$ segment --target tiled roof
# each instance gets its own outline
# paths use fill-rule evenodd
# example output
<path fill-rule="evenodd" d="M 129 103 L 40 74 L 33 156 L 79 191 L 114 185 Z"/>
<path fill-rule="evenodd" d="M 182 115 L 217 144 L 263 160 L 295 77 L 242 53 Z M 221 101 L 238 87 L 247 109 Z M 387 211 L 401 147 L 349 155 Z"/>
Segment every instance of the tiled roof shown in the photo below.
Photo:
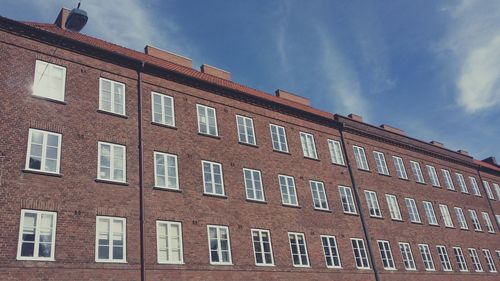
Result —
<path fill-rule="evenodd" d="M 500 172 L 500 167 L 494 165 L 486 162 L 474 159 L 474 163 L 483 167 Z"/>

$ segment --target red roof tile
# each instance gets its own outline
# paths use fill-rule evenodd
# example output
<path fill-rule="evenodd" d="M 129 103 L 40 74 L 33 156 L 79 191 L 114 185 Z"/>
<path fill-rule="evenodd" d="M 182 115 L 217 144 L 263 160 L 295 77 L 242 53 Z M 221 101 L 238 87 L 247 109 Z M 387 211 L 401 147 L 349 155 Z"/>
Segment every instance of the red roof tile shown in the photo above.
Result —
<path fill-rule="evenodd" d="M 500 167 L 494 165 L 486 162 L 474 159 L 474 162 L 479 165 L 496 171 L 500 172 Z"/>

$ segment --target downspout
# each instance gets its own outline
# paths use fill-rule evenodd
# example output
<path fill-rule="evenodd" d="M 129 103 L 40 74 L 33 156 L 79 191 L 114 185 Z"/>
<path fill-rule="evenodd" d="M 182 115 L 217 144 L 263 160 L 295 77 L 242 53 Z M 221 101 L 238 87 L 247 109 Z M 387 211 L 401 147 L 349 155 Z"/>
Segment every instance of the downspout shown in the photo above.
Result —
<path fill-rule="evenodd" d="M 145 231 L 144 190 L 144 149 L 143 138 L 142 115 L 142 72 L 144 68 L 145 62 L 143 61 L 137 71 L 138 79 L 138 133 L 139 137 L 138 141 L 139 155 L 139 189 L 140 211 L 140 250 L 141 272 L 141 281 L 146 281 L 145 260 Z"/>
<path fill-rule="evenodd" d="M 488 196 L 488 194 L 484 185 L 484 182 L 480 171 L 481 167 L 479 164 L 477 169 L 481 184 L 483 187 L 483 191 L 485 195 L 485 197 L 487 201 L 491 212 L 493 216 L 493 218 L 492 218 L 496 225 L 498 230 L 500 230 L 500 226 L 498 221 L 496 218 L 495 214 L 491 201 Z M 499 201 L 500 199 L 500 198 L 498 199 Z"/>
<path fill-rule="evenodd" d="M 380 281 L 379 273 L 376 265 L 371 242 L 368 230 L 363 212 L 361 203 L 355 179 L 347 151 L 343 132 L 345 125 L 344 123 L 341 123 L 340 130 L 339 128 L 341 138 L 342 148 L 343 148 L 348 169 L 354 193 L 355 200 L 359 213 L 365 239 L 367 243 L 368 252 L 370 257 L 371 262 L 375 278 L 376 281 Z"/>

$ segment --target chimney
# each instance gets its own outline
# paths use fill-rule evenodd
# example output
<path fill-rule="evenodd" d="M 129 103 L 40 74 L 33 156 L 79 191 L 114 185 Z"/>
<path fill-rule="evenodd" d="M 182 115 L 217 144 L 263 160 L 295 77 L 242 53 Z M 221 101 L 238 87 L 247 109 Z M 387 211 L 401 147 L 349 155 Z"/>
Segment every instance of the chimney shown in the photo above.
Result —
<path fill-rule="evenodd" d="M 495 157 L 493 156 L 491 156 L 487 158 L 482 160 L 484 162 L 495 165 L 496 166 L 498 166 L 498 164 Z"/>
<path fill-rule="evenodd" d="M 206 64 L 202 64 L 200 68 L 201 72 L 227 80 L 231 80 L 231 73 L 227 71 L 220 69 Z"/>
<path fill-rule="evenodd" d="M 60 28 L 65 29 L 65 27 L 66 21 L 70 13 L 70 10 L 66 8 L 62 7 L 60 11 L 54 23 L 54 24 Z"/>
<path fill-rule="evenodd" d="M 169 52 L 146 44 L 145 49 L 145 54 L 167 61 L 180 65 L 187 67 L 192 68 L 192 60 L 188 58 Z"/>
<path fill-rule="evenodd" d="M 469 156 L 469 153 L 467 151 L 463 150 L 457 150 L 457 152 L 464 155 Z"/>
<path fill-rule="evenodd" d="M 275 95 L 278 97 L 301 104 L 308 106 L 310 106 L 310 101 L 308 98 L 302 97 L 286 91 L 279 89 L 278 88 L 275 92 Z"/>
<path fill-rule="evenodd" d="M 351 114 L 348 115 L 349 118 L 356 121 L 361 122 L 363 122 L 363 118 L 362 116 L 351 113 Z"/>
<path fill-rule="evenodd" d="M 436 141 L 430 141 L 430 145 L 431 144 L 438 147 L 444 148 L 444 144 L 440 142 Z"/>
<path fill-rule="evenodd" d="M 382 124 L 381 126 L 380 124 L 380 128 L 384 129 L 384 130 L 392 132 L 398 134 L 402 135 L 406 135 L 406 133 L 402 130 L 399 129 L 386 124 Z"/>

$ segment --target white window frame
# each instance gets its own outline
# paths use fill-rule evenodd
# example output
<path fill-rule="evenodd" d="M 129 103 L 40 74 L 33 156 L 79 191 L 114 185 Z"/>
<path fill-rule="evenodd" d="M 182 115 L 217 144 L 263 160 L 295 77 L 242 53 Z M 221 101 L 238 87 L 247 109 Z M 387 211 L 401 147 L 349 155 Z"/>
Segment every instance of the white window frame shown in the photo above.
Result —
<path fill-rule="evenodd" d="M 126 218 L 119 217 L 103 216 L 96 216 L 95 254 L 95 261 L 101 263 L 127 263 L 127 227 Z M 109 259 L 99 259 L 99 219 L 104 219 L 109 221 L 108 236 L 109 243 L 108 247 L 109 251 Z M 113 233 L 112 226 L 114 221 L 121 221 L 123 226 L 123 259 L 113 259 L 113 254 L 114 248 L 112 236 L 113 236 L 112 231 Z"/>
<path fill-rule="evenodd" d="M 127 160 L 126 154 L 127 156 L 126 146 L 113 143 L 103 142 L 99 141 L 98 144 L 98 156 L 97 175 L 97 179 L 106 181 L 117 182 L 122 182 L 122 183 L 126 182 L 127 178 L 127 163 L 126 158 Z M 101 176 L 101 145 L 106 145 L 110 146 L 110 168 L 109 166 L 110 174 L 110 178 L 105 178 Z M 114 153 L 115 147 L 119 147 L 123 148 L 123 180 L 118 180 L 114 179 L 114 172 L 115 168 L 114 161 Z"/>
<path fill-rule="evenodd" d="M 389 175 L 389 172 L 385 158 L 385 157 L 384 153 L 377 151 L 373 151 L 374 158 L 375 160 L 378 173 L 384 175 Z"/>
<path fill-rule="evenodd" d="M 265 202 L 265 198 L 264 189 L 261 173 L 261 171 L 253 169 L 247 168 L 243 168 L 243 172 L 245 191 L 245 195 L 247 200 Z M 257 193 L 258 190 L 257 183 L 260 185 L 261 198 L 258 198 Z M 247 178 L 247 171 L 250 175 L 250 178 Z M 251 184 L 251 186 L 249 186 L 249 181 Z M 252 197 L 248 196 L 250 195 L 254 196 Z"/>
<path fill-rule="evenodd" d="M 217 225 L 207 225 L 208 248 L 209 260 L 211 265 L 232 265 L 232 253 L 230 239 L 230 234 L 229 229 L 227 226 Z M 223 229 L 226 231 L 227 235 L 228 251 L 228 255 L 229 261 L 212 261 L 211 250 L 211 244 L 210 229 L 215 227 L 216 231 L 217 249 L 217 253 L 219 257 L 219 260 L 222 260 L 223 254 L 222 256 L 221 239 L 221 230 Z"/>
<path fill-rule="evenodd" d="M 469 209 L 468 212 L 473 224 L 474 230 L 479 232 L 482 231 L 482 228 L 476 212 L 475 210 Z"/>
<path fill-rule="evenodd" d="M 175 190 L 179 190 L 178 164 L 177 159 L 177 155 L 154 151 L 154 166 L 155 184 L 155 188 L 168 189 Z M 163 171 L 165 178 L 165 185 L 160 185 L 158 179 L 159 174 L 159 170 L 157 166 L 157 157 L 163 157 L 164 168 Z M 170 170 L 169 167 L 171 167 L 170 162 L 172 158 L 175 170 L 174 176 L 169 173 Z M 169 186 L 169 178 L 173 177 L 175 178 L 175 186 Z"/>
<path fill-rule="evenodd" d="M 325 188 L 324 187 L 324 183 L 319 181 L 310 180 L 309 183 L 313 201 L 313 205 L 314 209 L 319 210 L 323 210 L 327 211 L 330 209 Z M 318 202 L 319 206 L 316 206 Z M 325 205 L 327 206 L 323 206 L 323 202 Z"/>
<path fill-rule="evenodd" d="M 448 190 L 455 190 L 455 188 L 451 175 L 450 171 L 445 169 L 441 169 L 445 184 Z"/>
<path fill-rule="evenodd" d="M 385 270 L 396 270 L 396 268 L 393 255 L 392 256 L 392 251 L 390 246 L 390 242 L 386 240 L 377 240 L 377 242 L 379 249 L 383 266 Z"/>
<path fill-rule="evenodd" d="M 377 193 L 373 191 L 367 190 L 364 191 L 370 216 L 371 217 L 373 217 L 382 218 L 382 214 L 378 200 Z"/>
<path fill-rule="evenodd" d="M 476 196 L 481 197 L 481 193 L 479 189 L 479 187 L 477 181 L 475 177 L 469 176 L 470 181 L 472 186 L 472 194 Z"/>
<path fill-rule="evenodd" d="M 489 249 L 482 249 L 483 254 L 484 254 L 487 265 L 489 272 L 493 272 L 491 273 L 497 272 L 497 270 L 490 251 Z"/>
<path fill-rule="evenodd" d="M 197 104 L 196 107 L 197 116 L 198 132 L 200 134 L 212 136 L 218 136 L 217 114 L 215 108 L 200 104 Z M 206 129 L 205 127 L 206 132 L 203 132 L 202 129 L 201 117 L 199 113 L 200 108 L 201 109 L 202 109 L 206 119 Z M 213 110 L 214 120 L 214 124 L 210 124 L 209 110 L 211 113 Z M 211 125 L 215 127 L 215 134 L 210 133 L 210 129 Z"/>
<path fill-rule="evenodd" d="M 469 194 L 469 192 L 467 186 L 467 185 L 463 176 L 461 173 L 455 173 L 457 177 L 457 179 L 459 183 L 460 189 L 462 193 Z"/>
<path fill-rule="evenodd" d="M 453 247 L 453 251 L 458 265 L 459 271 L 463 272 L 467 272 L 469 271 L 468 268 L 462 249 L 459 247 Z"/>
<path fill-rule="evenodd" d="M 491 219 L 488 213 L 486 212 L 481 212 L 483 219 L 485 222 L 487 231 L 490 233 L 495 233 L 494 227 L 492 223 Z"/>
<path fill-rule="evenodd" d="M 474 248 L 468 248 L 468 251 L 472 261 L 473 267 L 475 272 L 484 272 L 483 268 L 481 263 L 476 249 Z"/>
<path fill-rule="evenodd" d="M 99 110 L 106 112 L 108 112 L 119 115 L 126 116 L 126 85 L 123 83 L 116 81 L 100 77 L 99 82 Z M 111 106 L 110 110 L 104 109 L 102 100 L 103 94 L 102 82 L 107 81 L 111 83 L 110 102 Z M 122 99 L 123 109 L 123 113 L 119 113 L 115 107 L 115 92 L 114 90 L 117 85 L 121 85 L 123 88 Z"/>
<path fill-rule="evenodd" d="M 402 158 L 397 156 L 393 156 L 393 161 L 396 169 L 396 173 L 400 179 L 404 179 L 407 180 L 408 178 L 408 177 L 404 163 L 403 159 Z"/>
<path fill-rule="evenodd" d="M 25 167 L 26 170 L 43 172 L 53 174 L 60 174 L 61 156 L 62 134 L 42 130 L 34 129 L 30 128 L 28 136 L 27 149 Z M 40 169 L 29 168 L 31 152 L 32 138 L 33 133 L 39 133 L 43 134 L 43 138 L 41 146 L 42 146 L 42 153 L 40 161 L 41 161 L 40 165 Z M 57 155 L 56 164 L 56 171 L 50 171 L 46 169 L 47 152 L 48 144 L 48 136 L 51 135 L 56 136 L 58 139 Z"/>
<path fill-rule="evenodd" d="M 151 92 L 151 104 L 152 122 L 157 124 L 161 124 L 166 126 L 175 127 L 175 109 L 174 98 L 171 96 L 152 91 Z M 168 117 L 169 117 L 165 111 L 166 104 L 167 100 L 169 101 L 171 106 L 170 105 L 172 115 L 171 117 L 172 121 L 168 123 Z M 157 95 L 160 99 L 160 108 L 161 106 L 160 112 L 155 112 L 155 104 L 154 99 Z M 159 121 L 155 120 L 155 114 L 160 114 L 161 118 Z"/>
<path fill-rule="evenodd" d="M 438 255 L 440 259 L 443 270 L 443 271 L 447 272 L 449 271 L 453 271 L 449 257 L 446 247 L 441 245 L 437 245 L 436 247 L 438 252 Z"/>
<path fill-rule="evenodd" d="M 327 268 L 342 268 L 342 266 L 339 249 L 337 243 L 336 238 L 335 236 L 327 235 L 320 235 L 320 239 L 322 243 L 322 246 L 325 259 L 325 263 Z M 329 256 L 332 263 L 332 265 L 328 265 L 328 258 Z M 334 249 L 334 251 L 331 250 Z M 325 243 L 326 240 L 326 245 Z"/>
<path fill-rule="evenodd" d="M 39 60 L 35 60 L 35 65 L 33 89 L 32 95 L 45 98 L 46 99 L 59 101 L 64 102 L 65 94 L 66 71 L 66 67 L 47 62 Z M 44 92 L 49 89 L 40 89 L 40 84 L 43 78 L 50 79 L 53 77 L 51 76 L 49 77 L 53 68 L 58 69 L 62 71 L 62 82 L 58 90 L 58 94 L 54 96 Z"/>
<path fill-rule="evenodd" d="M 410 221 L 414 223 L 421 223 L 421 220 L 418 209 L 415 199 L 411 198 L 405 198 L 405 204 L 406 204 L 409 215 Z"/>
<path fill-rule="evenodd" d="M 44 261 L 55 261 L 55 241 L 56 237 L 57 217 L 57 212 L 34 210 L 26 209 L 22 209 L 21 211 L 19 229 L 18 240 L 17 255 L 16 259 L 19 260 Z M 25 221 L 25 214 L 29 213 L 36 214 L 36 219 L 34 233 L 33 252 L 33 256 L 22 256 L 23 232 L 24 225 Z M 51 244 L 51 253 L 50 257 L 39 257 L 39 247 L 42 242 L 40 242 L 41 229 L 41 217 L 43 214 L 48 215 L 52 215 L 51 234 L 52 238 L 50 242 Z"/>
<path fill-rule="evenodd" d="M 364 148 L 359 146 L 353 145 L 353 148 L 355 159 L 358 169 L 363 170 L 369 171 L 369 167 L 365 152 Z"/>
<path fill-rule="evenodd" d="M 253 120 L 252 118 L 240 115 L 236 115 L 237 133 L 239 142 L 252 145 L 256 145 L 256 138 Z M 248 127 L 247 121 L 250 121 L 250 127 Z M 241 121 L 242 123 L 239 122 Z"/>
<path fill-rule="evenodd" d="M 458 207 L 454 207 L 456 215 L 459 225 L 461 229 L 469 229 L 468 226 L 465 215 L 462 209 L 463 208 Z"/>
<path fill-rule="evenodd" d="M 399 246 L 400 252 L 402 256 L 404 266 L 406 271 L 416 271 L 416 265 L 411 248 L 410 244 L 406 242 L 399 242 Z"/>
<path fill-rule="evenodd" d="M 314 135 L 308 133 L 302 132 L 300 132 L 300 139 L 304 157 L 314 159 L 318 159 L 317 151 L 316 148 L 315 144 Z"/>
<path fill-rule="evenodd" d="M 432 203 L 428 201 L 422 201 L 423 205 L 424 211 L 427 217 L 428 223 L 431 225 L 439 225 L 433 207 Z"/>
<path fill-rule="evenodd" d="M 448 227 L 453 228 L 454 226 L 453 221 L 450 214 L 448 206 L 444 204 L 439 204 L 440 214 L 441 212 L 442 217 L 445 227 Z"/>
<path fill-rule="evenodd" d="M 329 139 L 327 140 L 330 153 L 332 163 L 334 164 L 341 165 L 345 166 L 345 161 L 344 159 L 342 147 L 340 141 Z"/>
<path fill-rule="evenodd" d="M 288 232 L 288 237 L 290 249 L 290 251 L 292 259 L 292 263 L 293 267 L 310 267 L 310 263 L 308 254 L 307 245 L 304 233 L 292 232 Z M 293 237 L 291 237 L 292 235 L 297 243 L 296 247 L 297 249 L 297 253 L 299 256 L 300 264 L 295 264 L 295 262 L 293 256 L 293 248 L 291 238 Z M 302 239 L 304 242 L 304 247 L 305 253 L 302 253 L 300 250 L 298 237 L 302 237 Z M 306 263 L 303 263 L 302 258 L 303 255 L 305 255 L 306 261 Z"/>
<path fill-rule="evenodd" d="M 435 167 L 431 165 L 426 165 L 426 169 L 427 168 L 430 180 L 432 186 L 437 187 L 441 187 L 441 185 L 438 177 L 437 174 Z"/>
<path fill-rule="evenodd" d="M 490 200 L 495 200 L 494 196 L 488 181 L 484 180 L 482 182 L 486 192 L 487 196 Z"/>
<path fill-rule="evenodd" d="M 273 124 L 270 124 L 270 130 L 272 141 L 273 146 L 273 150 L 287 153 L 289 152 L 288 147 L 286 133 L 285 127 Z M 273 130 L 274 128 L 276 132 L 274 135 Z M 283 134 L 281 136 L 281 129 Z M 274 138 L 276 137 L 277 139 Z"/>
<path fill-rule="evenodd" d="M 427 244 L 418 244 L 419 250 L 423 261 L 424 267 L 426 271 L 436 271 L 429 245 Z"/>
<path fill-rule="evenodd" d="M 223 168 L 221 163 L 204 160 L 201 161 L 203 182 L 204 194 L 223 197 L 227 195 L 225 195 L 224 179 L 223 172 Z M 220 171 L 221 185 L 222 193 L 218 193 L 216 187 L 214 168 L 214 166 L 219 166 Z M 210 192 L 205 188 L 208 183 L 205 178 L 205 164 L 211 165 L 210 166 L 210 171 L 208 171 L 210 174 L 211 180 L 210 178 L 212 192 Z"/>
<path fill-rule="evenodd" d="M 392 220 L 401 221 L 402 221 L 402 217 L 398 202 L 396 196 L 391 194 L 387 194 L 385 195 L 386 199 L 386 203 L 387 202 L 391 217 Z"/>
<path fill-rule="evenodd" d="M 295 182 L 294 177 L 280 174 L 279 176 L 278 174 L 278 182 L 280 187 L 282 202 L 283 205 L 290 206 L 297 206 L 299 205 Z M 293 186 L 289 185 L 289 179 L 291 179 Z M 285 184 L 282 184 L 282 179 L 283 179 Z M 295 202 L 294 203 L 292 199 L 295 198 Z"/>
<path fill-rule="evenodd" d="M 350 187 L 342 186 L 338 186 L 341 199 L 343 210 L 344 213 L 351 214 L 357 214 L 357 211 L 352 191 Z M 346 201 L 345 203 L 344 201 L 344 197 Z"/>
<path fill-rule="evenodd" d="M 251 236 L 254 254 L 255 265 L 258 266 L 274 266 L 274 259 L 272 247 L 272 241 L 271 237 L 270 232 L 269 230 L 261 229 L 251 229 Z M 255 246 L 254 233 L 258 233 L 258 237 L 259 241 L 257 241 L 259 244 L 262 251 L 260 254 L 262 255 L 262 263 L 258 263 L 257 258 L 257 254 Z M 264 243 L 262 236 L 263 233 L 265 233 L 268 235 L 269 243 L 269 252 L 265 252 Z M 265 256 L 266 254 L 270 255 L 271 259 L 270 263 L 267 262 Z"/>
<path fill-rule="evenodd" d="M 415 161 L 410 161 L 410 165 L 416 182 L 419 183 L 425 184 L 425 180 L 423 174 L 421 170 L 420 163 L 419 163 Z"/>
<path fill-rule="evenodd" d="M 156 220 L 156 231 L 157 237 L 156 235 L 157 249 L 157 260 L 158 264 L 184 264 L 183 255 L 183 243 L 182 226 L 181 222 L 170 221 Z M 180 259 L 179 261 L 175 261 L 171 259 L 163 260 L 160 259 L 160 244 L 159 242 L 161 238 L 159 230 L 160 226 L 167 226 L 167 245 L 168 257 L 172 257 L 173 253 L 171 245 L 172 245 L 171 240 L 171 236 L 170 232 L 172 226 L 178 227 L 179 235 L 178 240 L 179 238 L 179 253 Z"/>
<path fill-rule="evenodd" d="M 499 201 L 500 201 L 500 185 L 496 183 L 493 183 L 493 186 L 495 189 L 496 194 Z"/>
<path fill-rule="evenodd" d="M 370 264 L 364 241 L 363 239 L 359 238 L 351 238 L 351 246 L 353 251 L 353 255 L 355 260 L 356 268 L 361 269 L 370 269 Z M 356 255 L 356 252 L 358 252 L 359 256 Z"/>

